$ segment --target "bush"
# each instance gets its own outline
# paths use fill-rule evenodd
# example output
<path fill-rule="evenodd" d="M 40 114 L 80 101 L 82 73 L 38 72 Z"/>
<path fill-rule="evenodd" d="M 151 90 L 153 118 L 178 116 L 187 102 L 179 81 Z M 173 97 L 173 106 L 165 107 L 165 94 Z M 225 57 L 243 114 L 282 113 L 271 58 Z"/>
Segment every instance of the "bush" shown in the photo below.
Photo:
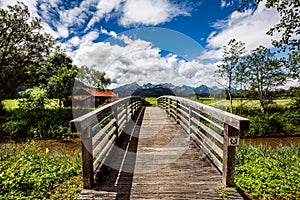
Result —
<path fill-rule="evenodd" d="M 51 192 L 50 192 L 57 184 L 74 176 L 78 176 L 81 172 L 81 164 L 80 157 L 77 153 L 75 156 L 75 160 L 71 162 L 69 157 L 65 156 L 52 156 L 45 152 L 40 152 L 34 148 L 34 143 L 28 143 L 23 150 L 18 149 L 14 145 L 10 152 L 5 148 L 0 149 L 0 199 L 49 199 Z"/>
<path fill-rule="evenodd" d="M 300 144 L 296 145 L 293 145 L 289 147 L 278 147 L 276 150 L 266 146 L 255 147 L 243 145 L 238 148 L 236 156 L 235 179 L 235 183 L 238 188 L 244 192 L 249 193 L 255 198 L 272 199 L 300 199 L 300 170 L 299 166 L 300 160 Z"/>
<path fill-rule="evenodd" d="M 2 125 L 2 131 L 5 132 L 3 133 L 12 137 L 18 137 L 22 135 L 25 135 L 29 129 L 29 125 L 28 120 L 24 119 L 18 119 L 16 120 L 12 120 L 7 122 Z"/>
<path fill-rule="evenodd" d="M 2 131 L 5 135 L 16 137 L 36 137 L 45 138 L 54 137 L 58 137 L 66 135 L 70 135 L 71 133 L 69 126 L 69 122 L 72 118 L 71 110 L 68 108 L 62 109 L 61 115 L 59 109 L 45 109 L 42 117 L 37 117 L 36 115 L 32 115 L 28 114 L 26 110 L 20 108 L 16 109 L 7 111 L 5 118 L 2 123 L 1 127 Z"/>

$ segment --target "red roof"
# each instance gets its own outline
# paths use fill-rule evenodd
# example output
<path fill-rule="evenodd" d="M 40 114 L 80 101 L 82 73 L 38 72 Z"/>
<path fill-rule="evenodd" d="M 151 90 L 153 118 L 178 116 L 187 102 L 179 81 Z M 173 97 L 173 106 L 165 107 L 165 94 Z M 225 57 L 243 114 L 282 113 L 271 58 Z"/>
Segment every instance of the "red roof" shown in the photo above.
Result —
<path fill-rule="evenodd" d="M 96 97 L 96 96 L 99 97 L 117 97 L 117 95 L 113 92 L 109 90 L 100 90 L 89 88 L 83 88 L 85 91 Z"/>

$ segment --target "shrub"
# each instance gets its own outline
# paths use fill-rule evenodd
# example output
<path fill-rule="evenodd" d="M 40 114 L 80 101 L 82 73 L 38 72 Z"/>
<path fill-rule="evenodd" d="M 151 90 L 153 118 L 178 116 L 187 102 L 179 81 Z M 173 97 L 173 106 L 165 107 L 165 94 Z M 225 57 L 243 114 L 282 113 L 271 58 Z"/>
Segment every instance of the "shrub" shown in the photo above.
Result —
<path fill-rule="evenodd" d="M 5 132 L 3 133 L 12 137 L 17 137 L 26 134 L 29 129 L 29 124 L 27 119 L 19 119 L 15 120 L 12 120 L 7 122 L 2 125 L 2 131 Z"/>
<path fill-rule="evenodd" d="M 34 143 L 30 143 L 26 145 L 24 149 L 18 149 L 13 144 L 13 148 L 9 151 L 5 148 L 0 149 L 0 199 L 49 199 L 51 193 L 50 192 L 57 184 L 81 173 L 80 155 L 76 154 L 73 163 L 68 156 L 52 156 L 45 152 L 40 152 L 34 148 Z"/>
<path fill-rule="evenodd" d="M 235 183 L 238 188 L 247 193 L 249 193 L 256 198 L 271 199 L 296 199 L 300 198 L 300 194 L 299 190 L 300 186 L 300 170 L 299 166 L 300 160 L 300 144 L 296 145 L 293 145 L 289 147 L 279 147 L 276 149 L 271 149 L 270 147 L 266 146 L 255 147 L 243 145 L 238 148 L 236 156 L 235 179 Z"/>

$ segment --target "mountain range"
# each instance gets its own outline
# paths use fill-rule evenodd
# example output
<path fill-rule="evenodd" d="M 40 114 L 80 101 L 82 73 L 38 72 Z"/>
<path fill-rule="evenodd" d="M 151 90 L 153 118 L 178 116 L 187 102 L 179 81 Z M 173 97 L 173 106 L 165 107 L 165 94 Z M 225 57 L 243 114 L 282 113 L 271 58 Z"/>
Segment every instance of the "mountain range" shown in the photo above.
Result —
<path fill-rule="evenodd" d="M 209 87 L 205 85 L 201 85 L 198 87 L 193 87 L 184 85 L 182 86 L 176 86 L 170 83 L 157 84 L 153 84 L 149 83 L 142 85 L 140 85 L 135 82 L 128 84 L 118 87 L 114 89 L 113 90 L 114 93 L 118 94 L 119 97 L 121 97 L 133 95 L 147 97 L 157 97 L 163 95 L 189 96 L 194 95 L 208 96 L 211 94 L 218 94 L 222 92 L 224 90 L 215 86 L 213 87 Z"/>

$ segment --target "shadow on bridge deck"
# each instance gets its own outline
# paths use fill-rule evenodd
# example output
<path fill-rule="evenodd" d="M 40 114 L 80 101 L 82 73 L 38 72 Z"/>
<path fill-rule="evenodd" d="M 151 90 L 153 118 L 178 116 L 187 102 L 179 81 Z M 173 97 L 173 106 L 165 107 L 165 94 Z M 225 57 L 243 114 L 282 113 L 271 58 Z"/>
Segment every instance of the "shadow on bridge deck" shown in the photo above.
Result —
<path fill-rule="evenodd" d="M 227 197 L 221 195 L 222 191 L 221 174 L 199 149 L 190 141 L 187 134 L 173 121 L 172 121 L 162 109 L 158 107 L 146 107 L 140 111 L 138 115 L 130 123 L 120 136 L 101 169 L 97 171 L 94 188 L 90 190 L 84 189 L 78 199 L 145 199 L 243 199 L 235 190 L 226 191 Z"/>

